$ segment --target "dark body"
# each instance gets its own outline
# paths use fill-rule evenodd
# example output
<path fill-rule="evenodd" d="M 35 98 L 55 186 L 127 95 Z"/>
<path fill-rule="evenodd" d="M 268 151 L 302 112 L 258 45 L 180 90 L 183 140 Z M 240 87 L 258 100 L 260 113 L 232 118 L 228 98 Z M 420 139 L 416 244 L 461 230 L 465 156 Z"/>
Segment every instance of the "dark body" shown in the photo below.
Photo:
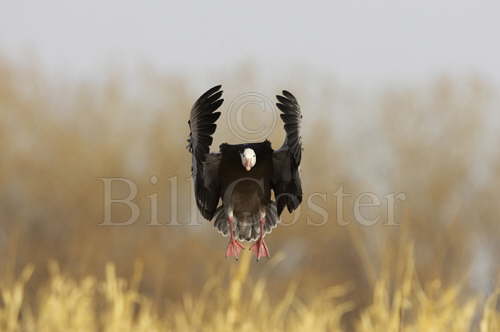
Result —
<path fill-rule="evenodd" d="M 271 201 L 271 196 L 273 169 L 273 151 L 269 141 L 258 143 L 234 145 L 224 144 L 220 145 L 221 160 L 219 168 L 219 176 L 221 180 L 221 191 L 223 199 L 227 206 L 222 206 L 216 215 L 214 226 L 227 236 L 227 221 L 228 209 L 232 210 L 237 221 L 236 234 L 238 239 L 248 241 L 257 239 L 259 232 L 259 220 L 261 213 L 265 214 L 266 220 L 264 229 L 266 233 L 276 226 L 278 219 L 275 203 Z M 240 154 L 246 147 L 255 150 L 257 163 L 249 172 L 242 167 L 234 167 L 241 164 Z"/>

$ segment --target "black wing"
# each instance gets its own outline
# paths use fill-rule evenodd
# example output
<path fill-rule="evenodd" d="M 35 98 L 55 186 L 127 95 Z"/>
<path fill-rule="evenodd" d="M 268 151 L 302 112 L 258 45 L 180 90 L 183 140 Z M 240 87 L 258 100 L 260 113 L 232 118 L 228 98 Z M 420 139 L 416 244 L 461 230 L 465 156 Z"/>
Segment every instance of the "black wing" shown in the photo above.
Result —
<path fill-rule="evenodd" d="M 213 218 L 220 196 L 220 185 L 217 172 L 220 159 L 217 154 L 210 154 L 209 149 L 213 140 L 212 135 L 215 131 L 216 127 L 215 121 L 220 117 L 221 112 L 214 112 L 223 104 L 221 85 L 212 88 L 203 94 L 193 105 L 188 123 L 191 131 L 188 140 L 188 149 L 192 154 L 192 174 L 194 181 L 195 198 L 198 207 L 203 217 L 209 220 Z"/>
<path fill-rule="evenodd" d="M 283 96 L 277 95 L 278 102 L 276 105 L 281 111 L 280 116 L 284 123 L 284 128 L 286 132 L 285 140 L 281 148 L 273 153 L 273 178 L 272 182 L 277 204 L 278 215 L 280 215 L 286 205 L 290 213 L 300 205 L 302 198 L 302 194 L 301 181 L 299 171 L 299 166 L 301 161 L 302 147 L 300 132 L 300 128 L 302 116 L 299 104 L 294 96 L 289 91 L 282 91 Z"/>

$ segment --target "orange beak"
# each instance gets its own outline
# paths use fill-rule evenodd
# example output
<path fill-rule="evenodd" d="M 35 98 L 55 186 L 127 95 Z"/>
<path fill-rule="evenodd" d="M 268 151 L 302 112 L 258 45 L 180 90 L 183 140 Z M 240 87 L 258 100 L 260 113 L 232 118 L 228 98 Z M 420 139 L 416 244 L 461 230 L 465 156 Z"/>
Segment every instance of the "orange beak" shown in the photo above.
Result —
<path fill-rule="evenodd" d="M 244 166 L 246 170 L 246 171 L 250 171 L 251 169 L 251 161 L 246 159 L 244 165 Z"/>

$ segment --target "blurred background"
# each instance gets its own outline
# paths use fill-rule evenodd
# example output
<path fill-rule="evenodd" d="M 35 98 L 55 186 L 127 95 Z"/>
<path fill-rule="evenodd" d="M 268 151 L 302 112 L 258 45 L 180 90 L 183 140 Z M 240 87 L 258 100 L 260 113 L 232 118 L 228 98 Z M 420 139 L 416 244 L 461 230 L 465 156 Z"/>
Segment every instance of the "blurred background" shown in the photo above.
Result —
<path fill-rule="evenodd" d="M 386 312 L 393 310 L 398 288 L 410 279 L 406 302 L 422 301 L 414 292 L 431 299 L 441 293 L 447 300 L 416 312 L 403 301 L 396 313 L 399 324 L 416 322 L 419 314 L 433 315 L 441 304 L 475 303 L 464 325 L 493 330 L 484 320 L 483 305 L 493 309 L 500 325 L 497 299 L 491 300 L 499 281 L 500 238 L 498 197 L 500 193 L 499 114 L 500 47 L 496 41 L 500 4 L 494 1 L 346 2 L 295 3 L 254 1 L 243 4 L 229 1 L 197 3 L 114 1 L 22 1 L 0 3 L 0 285 L 4 291 L 0 306 L 13 325 L 0 322 L 4 330 L 57 330 L 51 325 L 40 325 L 55 274 L 63 274 L 79 288 L 89 275 L 96 283 L 109 278 L 110 265 L 120 279 L 133 281 L 140 269 L 140 281 L 130 284 L 140 297 L 146 298 L 159 316 L 176 308 L 187 317 L 157 322 L 174 330 L 195 330 L 196 323 L 220 331 L 208 317 L 219 308 L 208 305 L 198 323 L 190 321 L 186 297 L 204 293 L 208 281 L 218 276 L 218 296 L 234 298 L 223 291 L 234 288 L 234 279 L 243 280 L 249 297 L 263 281 L 270 308 L 293 290 L 294 300 L 315 309 L 313 300 L 332 286 L 344 287 L 337 303 L 350 303 L 334 324 L 309 326 L 350 329 L 381 326 L 390 318 L 370 312 L 377 301 L 387 305 Z M 198 96 L 215 84 L 223 84 L 225 102 L 212 150 L 222 142 L 239 143 L 238 137 L 230 130 L 224 110 L 242 93 L 256 92 L 271 99 L 284 88 L 296 94 L 304 114 L 302 178 L 305 197 L 327 212 L 327 222 L 318 226 L 322 215 L 306 206 L 294 216 L 284 213 L 282 225 L 266 238 L 273 258 L 259 262 L 225 260 L 225 242 L 208 221 L 203 222 L 191 211 L 190 154 L 185 150 L 190 107 Z M 104 178 L 127 178 L 136 184 L 141 215 L 133 224 L 119 227 L 101 226 L 104 216 Z M 380 198 L 383 206 L 361 208 L 362 215 L 378 221 L 369 227 L 355 220 L 354 199 L 367 191 Z M 6 295 L 21 279 L 27 281 L 16 311 Z M 342 206 L 347 224 L 340 222 L 335 193 L 340 189 L 351 195 Z M 384 197 L 403 192 L 405 199 L 396 202 L 392 224 Z M 158 195 L 158 226 L 151 226 L 150 195 Z M 113 220 L 124 221 L 131 212 L 125 206 L 114 205 Z M 237 315 L 219 323 L 245 330 L 244 319 Z M 284 138 L 280 121 L 269 138 L 277 148 Z M 333 316 L 312 309 L 311 324 L 321 324 L 320 315 Z M 112 197 L 126 197 L 129 188 L 117 185 Z M 130 316 L 136 317 L 143 307 L 134 299 Z M 99 312 L 107 301 L 96 295 L 94 311 Z M 283 320 L 296 311 L 296 304 L 287 308 Z M 104 318 L 90 329 L 105 330 Z M 387 300 L 380 300 L 380 286 L 387 292 Z"/>

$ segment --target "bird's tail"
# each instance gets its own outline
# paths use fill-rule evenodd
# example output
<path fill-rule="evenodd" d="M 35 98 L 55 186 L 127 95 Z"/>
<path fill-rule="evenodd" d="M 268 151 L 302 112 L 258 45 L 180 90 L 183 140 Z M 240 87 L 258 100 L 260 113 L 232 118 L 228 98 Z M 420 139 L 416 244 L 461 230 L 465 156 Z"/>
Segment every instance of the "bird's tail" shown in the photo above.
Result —
<path fill-rule="evenodd" d="M 260 234 L 260 215 L 258 214 L 245 213 L 241 215 L 235 216 L 235 224 L 233 228 L 235 238 L 244 241 L 256 241 Z M 265 216 L 264 234 L 270 233 L 277 225 L 280 221 L 277 212 L 276 202 L 271 201 L 265 208 L 266 218 Z M 227 236 L 229 232 L 228 215 L 223 205 L 217 208 L 214 218 L 214 226 L 223 236 Z"/>

